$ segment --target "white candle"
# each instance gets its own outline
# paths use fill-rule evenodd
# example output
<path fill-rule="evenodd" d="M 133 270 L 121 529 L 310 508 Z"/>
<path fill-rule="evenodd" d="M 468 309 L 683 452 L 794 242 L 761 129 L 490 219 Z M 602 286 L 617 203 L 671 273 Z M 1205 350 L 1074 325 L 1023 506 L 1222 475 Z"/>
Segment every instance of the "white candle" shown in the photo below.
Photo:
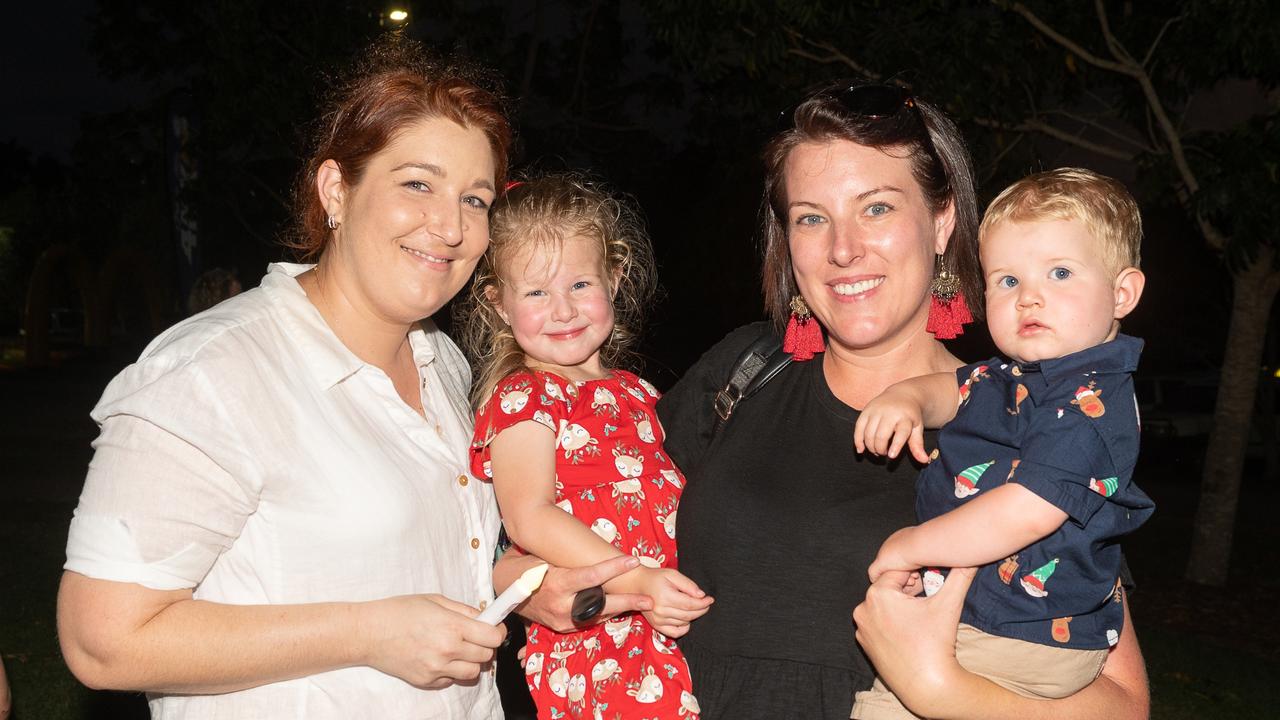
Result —
<path fill-rule="evenodd" d="M 545 562 L 527 570 L 486 608 L 476 619 L 495 626 L 504 620 L 506 616 L 540 587 L 548 568 Z"/>

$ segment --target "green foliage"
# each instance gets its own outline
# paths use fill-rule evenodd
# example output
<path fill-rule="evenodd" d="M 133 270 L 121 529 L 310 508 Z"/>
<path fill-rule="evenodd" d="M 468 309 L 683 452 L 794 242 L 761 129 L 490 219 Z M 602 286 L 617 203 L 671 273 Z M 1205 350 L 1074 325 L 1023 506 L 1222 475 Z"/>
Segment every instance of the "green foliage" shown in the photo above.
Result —
<path fill-rule="evenodd" d="M 1235 241 L 1226 248 L 1229 267 L 1240 268 L 1254 261 L 1259 244 L 1280 245 L 1280 232 L 1277 228 L 1278 214 L 1275 207 L 1280 194 L 1280 112 L 1258 117 L 1228 131 L 1210 135 L 1198 144 L 1202 151 L 1196 157 L 1203 188 L 1197 197 L 1196 210 Z M 1280 254 L 1276 254 L 1275 263 L 1280 270 Z"/>
<path fill-rule="evenodd" d="M 148 107 L 133 110 L 136 132 L 124 132 L 132 141 L 130 163 L 151 169 L 135 200 L 159 213 L 149 227 L 131 229 L 165 241 L 170 238 L 164 128 L 171 111 L 184 112 L 194 125 L 189 152 L 194 156 L 199 176 L 184 201 L 195 209 L 202 245 L 216 264 L 219 254 L 254 258 L 253 265 L 269 254 L 286 215 L 290 185 L 326 75 L 345 63 L 380 30 L 376 13 L 355 3 L 288 0 L 270 3 L 214 2 L 174 8 L 171 3 L 142 0 L 135 2 L 102 2 L 94 19 L 93 47 L 103 68 L 115 76 L 134 76 L 150 80 L 156 90 Z M 94 148 L 99 160 L 116 160 L 114 149 Z M 122 228 L 122 241 L 140 236 Z"/>
<path fill-rule="evenodd" d="M 0 334 L 14 333 L 20 324 L 25 306 L 27 277 L 38 256 L 50 245 L 76 237 L 83 226 L 83 193 L 76 192 L 66 175 L 65 168 L 46 157 L 35 159 L 11 142 L 0 143 L 0 226 L 3 230 L 3 239 L 0 243 Z"/>
<path fill-rule="evenodd" d="M 1138 185 L 1149 204 L 1175 204 L 1185 183 L 1141 87 L 1133 76 L 1107 67 L 1126 53 L 1144 67 L 1163 106 L 1187 142 L 1192 168 L 1205 174 L 1200 197 L 1183 207 L 1193 213 L 1199 208 L 1229 228 L 1229 256 L 1252 255 L 1258 242 L 1275 243 L 1273 227 L 1280 222 L 1276 202 L 1256 202 L 1259 193 L 1275 188 L 1237 171 L 1247 167 L 1274 167 L 1277 157 L 1274 139 L 1260 137 L 1274 125 L 1275 99 L 1264 119 L 1247 122 L 1249 116 L 1227 107 L 1224 118 L 1198 129 L 1183 115 L 1226 78 L 1252 80 L 1258 98 L 1274 92 L 1280 79 L 1280 5 L 1262 0 L 1104 3 L 1109 28 L 1121 48 L 1114 53 L 1104 37 L 1094 4 L 1029 0 L 1024 3 L 939 0 L 905 3 L 864 0 L 851 2 L 714 0 L 695 4 L 663 0 L 650 5 L 657 31 L 679 60 L 698 71 L 705 92 L 719 95 L 718 112 L 739 113 L 738 120 L 759 125 L 760 103 L 780 107 L 779 96 L 794 99 L 817 82 L 842 76 L 902 83 L 944 107 L 965 127 L 988 195 L 1028 170 L 1056 166 L 1066 146 L 1092 145 L 1141 172 Z M 1015 11 L 1023 6 L 1078 47 L 1069 50 Z M 1046 125 L 1058 132 L 1053 142 L 1039 129 Z"/>
<path fill-rule="evenodd" d="M 0 508 L 0 580 L 6 589 L 3 614 L 0 618 L 0 649 L 12 691 L 15 717 L 35 718 L 104 717 L 91 711 L 96 698 L 71 675 L 62 658 L 57 641 L 54 601 L 64 559 L 63 552 L 71 509 L 67 504 L 18 501 L 7 501 Z"/>
<path fill-rule="evenodd" d="M 281 0 L 272 3 L 210 2 L 180 9 L 159 0 L 101 3 L 95 21 L 94 50 L 110 73 L 151 79 L 156 91 L 150 122 L 155 129 L 175 103 L 185 103 L 195 124 L 193 148 L 200 174 L 189 200 L 196 208 L 203 248 L 232 255 L 274 255 L 273 242 L 287 217 L 290 187 L 330 80 L 351 65 L 374 38 L 389 30 L 377 15 L 386 5 L 328 0 Z M 623 3 L 597 1 L 589 4 L 543 1 L 514 5 L 498 1 L 417 3 L 403 32 L 424 41 L 433 52 L 474 60 L 497 70 L 516 99 L 520 146 L 525 157 L 557 156 L 550 162 L 622 169 L 622 182 L 654 172 L 663 154 L 652 149 L 677 145 L 683 96 L 649 52 L 646 28 Z M 144 163 L 163 168 L 163 143 L 143 149 Z"/>
<path fill-rule="evenodd" d="M 1187 636 L 1152 623 L 1147 623 L 1139 616 L 1141 640 L 1150 680 L 1152 704 L 1151 717 L 1160 720 L 1204 720 L 1266 717 L 1274 713 L 1274 705 L 1280 698 L 1274 679 L 1280 667 L 1274 660 Z M 1211 624 L 1215 618 L 1207 617 L 1206 624 Z"/>

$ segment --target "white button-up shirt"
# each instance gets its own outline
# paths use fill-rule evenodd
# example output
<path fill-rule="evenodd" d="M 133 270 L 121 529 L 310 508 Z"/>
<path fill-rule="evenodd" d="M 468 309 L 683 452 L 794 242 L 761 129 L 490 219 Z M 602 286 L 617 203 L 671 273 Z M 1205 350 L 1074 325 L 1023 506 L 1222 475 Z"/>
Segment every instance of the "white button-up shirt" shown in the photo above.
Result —
<path fill-rule="evenodd" d="M 167 330 L 109 385 L 92 415 L 102 429 L 69 535 L 66 569 L 98 579 L 135 583 L 159 590 L 194 588 L 194 598 L 229 604 L 284 604 L 370 600 L 404 594 L 437 593 L 473 606 L 492 599 L 491 570 L 499 521 L 491 484 L 467 480 L 472 418 L 466 399 L 471 374 L 458 348 L 430 323 L 408 335 L 420 377 L 425 420 L 401 400 L 386 373 L 357 359 L 334 335 L 294 278 L 309 266 L 275 264 L 259 286 Z M 152 718 L 501 718 L 502 712 L 491 671 L 475 685 L 424 691 L 368 667 L 344 669 L 232 693 L 204 696 L 150 695 Z"/>

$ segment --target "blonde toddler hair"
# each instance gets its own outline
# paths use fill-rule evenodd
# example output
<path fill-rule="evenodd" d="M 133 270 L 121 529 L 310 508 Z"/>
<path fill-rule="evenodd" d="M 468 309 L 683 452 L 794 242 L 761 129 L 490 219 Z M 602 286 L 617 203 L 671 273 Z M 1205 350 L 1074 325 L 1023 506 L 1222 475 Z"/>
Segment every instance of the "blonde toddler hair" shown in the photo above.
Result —
<path fill-rule="evenodd" d="M 1030 175 L 1012 184 L 990 203 L 979 227 L 979 243 L 996 226 L 1003 222 L 1026 222 L 1042 220 L 1079 220 L 1085 223 L 1093 237 L 1098 241 L 1107 263 L 1116 273 L 1127 267 L 1140 268 L 1140 249 L 1142 237 L 1142 221 L 1137 203 L 1124 186 L 1116 180 L 1083 168 L 1061 168 Z"/>
<path fill-rule="evenodd" d="M 631 202 L 610 192 L 604 185 L 580 173 L 561 172 L 513 184 L 494 206 L 490 221 L 490 245 L 478 263 L 470 289 L 453 311 L 461 344 L 473 362 L 477 378 L 471 395 L 472 407 L 481 407 L 504 377 L 529 365 L 511 330 L 497 312 L 493 299 L 502 287 L 505 262 L 530 245 L 545 253 L 557 252 L 566 239 L 579 236 L 598 241 L 604 262 L 606 282 L 613 283 L 614 330 L 599 352 L 603 367 L 638 367 L 633 348 L 638 339 L 644 311 L 657 286 L 652 246 L 639 214 Z"/>

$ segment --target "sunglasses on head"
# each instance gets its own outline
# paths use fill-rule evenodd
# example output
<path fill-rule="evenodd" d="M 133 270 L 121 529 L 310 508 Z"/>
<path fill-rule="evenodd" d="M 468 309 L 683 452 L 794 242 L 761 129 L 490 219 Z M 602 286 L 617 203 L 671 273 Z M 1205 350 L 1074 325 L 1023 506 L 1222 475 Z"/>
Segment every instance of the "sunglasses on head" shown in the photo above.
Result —
<path fill-rule="evenodd" d="M 799 106 L 813 97 L 824 96 L 835 100 L 842 108 L 855 117 L 874 119 L 881 119 L 895 117 L 906 108 L 918 113 L 915 100 L 907 89 L 896 85 L 869 84 L 847 86 L 842 89 L 835 88 L 822 91 L 781 112 L 779 116 L 778 123 L 780 129 L 788 129 L 793 125 L 795 111 Z"/>

